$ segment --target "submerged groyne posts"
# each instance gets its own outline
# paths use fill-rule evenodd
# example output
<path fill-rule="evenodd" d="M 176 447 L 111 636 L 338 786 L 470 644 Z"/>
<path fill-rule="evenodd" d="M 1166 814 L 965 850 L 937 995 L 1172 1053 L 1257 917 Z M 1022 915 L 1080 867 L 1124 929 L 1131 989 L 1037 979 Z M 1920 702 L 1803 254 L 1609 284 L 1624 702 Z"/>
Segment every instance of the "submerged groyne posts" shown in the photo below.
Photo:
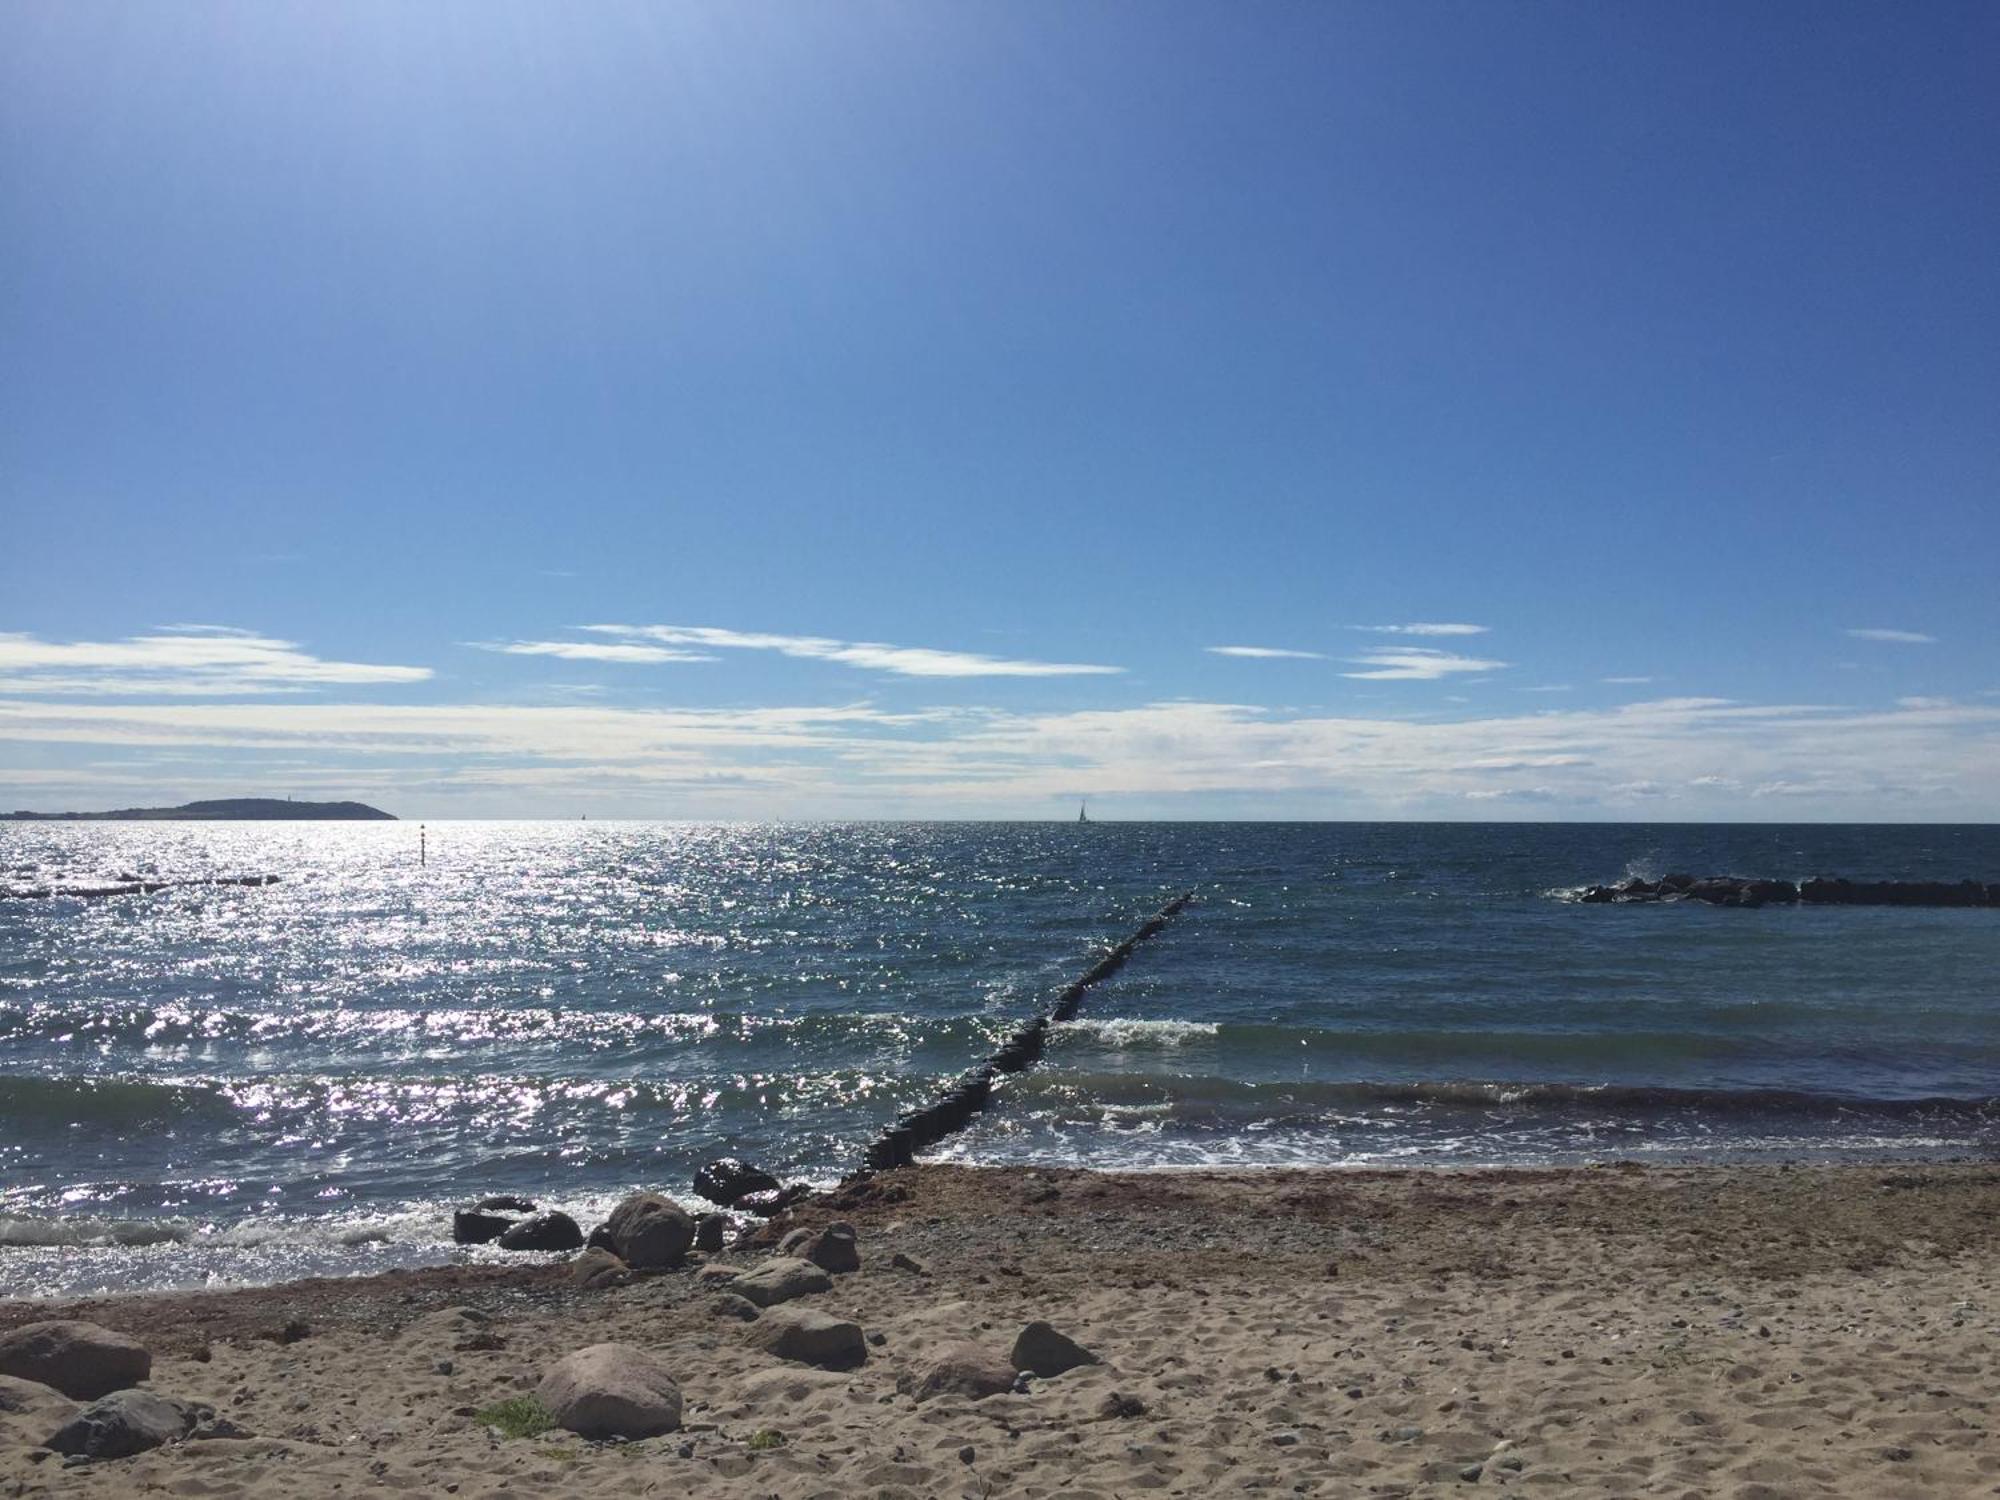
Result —
<path fill-rule="evenodd" d="M 260 887 L 277 883 L 281 877 L 267 874 L 153 881 L 145 880 L 122 881 L 114 884 L 89 887 L 45 887 L 0 889 L 0 899 L 94 899 L 137 894 L 152 894 L 165 890 L 193 887 L 234 886 Z"/>
<path fill-rule="evenodd" d="M 1175 897 L 1058 995 L 1049 1010 L 1017 1026 L 989 1058 L 965 1074 L 931 1104 L 902 1116 L 869 1145 L 864 1155 L 864 1173 L 911 1164 L 917 1154 L 963 1128 L 990 1102 L 995 1082 L 1002 1075 L 1021 1072 L 1042 1058 L 1051 1026 L 1075 1017 L 1087 991 L 1122 967 L 1141 943 L 1160 932 L 1192 899 L 1192 891 Z"/>

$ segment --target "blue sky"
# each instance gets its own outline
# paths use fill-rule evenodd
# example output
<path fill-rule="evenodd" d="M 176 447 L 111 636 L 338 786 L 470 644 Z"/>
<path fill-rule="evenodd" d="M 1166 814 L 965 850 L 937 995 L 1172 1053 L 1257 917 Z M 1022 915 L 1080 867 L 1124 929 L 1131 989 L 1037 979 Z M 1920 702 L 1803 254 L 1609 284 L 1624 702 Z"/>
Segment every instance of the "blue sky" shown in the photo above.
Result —
<path fill-rule="evenodd" d="M 17 5 L 0 12 L 0 512 L 0 806 L 93 806 L 244 791 L 361 796 L 413 816 L 1052 816 L 1087 794 L 1103 816 L 1983 819 L 2000 816 L 2000 193 L 2000 12 L 1989 5 L 1395 4 Z"/>

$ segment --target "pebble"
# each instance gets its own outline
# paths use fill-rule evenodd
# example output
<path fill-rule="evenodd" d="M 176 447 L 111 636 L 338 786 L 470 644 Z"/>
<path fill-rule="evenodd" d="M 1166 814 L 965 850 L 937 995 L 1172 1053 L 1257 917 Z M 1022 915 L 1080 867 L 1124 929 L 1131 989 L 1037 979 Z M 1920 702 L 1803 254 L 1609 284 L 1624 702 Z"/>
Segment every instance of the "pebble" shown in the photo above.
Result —
<path fill-rule="evenodd" d="M 969 1465 L 974 1462 L 976 1455 L 975 1448 L 971 1445 L 964 1445 L 958 1449 L 957 1456 L 962 1463 Z"/>

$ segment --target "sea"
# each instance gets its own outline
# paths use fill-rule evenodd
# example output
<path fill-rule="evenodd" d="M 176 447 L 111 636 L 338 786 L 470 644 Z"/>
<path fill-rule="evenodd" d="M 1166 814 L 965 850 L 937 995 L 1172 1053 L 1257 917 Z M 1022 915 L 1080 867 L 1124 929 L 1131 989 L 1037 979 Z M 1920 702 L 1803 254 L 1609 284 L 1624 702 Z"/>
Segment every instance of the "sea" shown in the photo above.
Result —
<path fill-rule="evenodd" d="M 0 825 L 0 889 L 82 889 L 111 881 L 275 874 L 271 886 L 184 886 L 145 895 L 0 899 L 0 1295 L 46 1297 L 270 1282 L 504 1256 L 450 1244 L 450 1210 L 485 1193 L 524 1193 L 590 1224 L 628 1190 L 658 1187 L 690 1202 L 693 1170 L 720 1154 L 823 1185 L 854 1169 L 869 1138 L 979 1061 L 1174 893 L 1195 899 L 1056 1030 L 1043 1061 L 999 1087 L 992 1106 L 930 1159 L 1148 1170 L 1645 1162 L 1992 1159 L 2000 1155 L 2000 909 L 1580 905 L 1584 885 L 1666 873 L 2000 880 L 2000 827 L 1968 826 L 1097 823 L 141 823 Z"/>

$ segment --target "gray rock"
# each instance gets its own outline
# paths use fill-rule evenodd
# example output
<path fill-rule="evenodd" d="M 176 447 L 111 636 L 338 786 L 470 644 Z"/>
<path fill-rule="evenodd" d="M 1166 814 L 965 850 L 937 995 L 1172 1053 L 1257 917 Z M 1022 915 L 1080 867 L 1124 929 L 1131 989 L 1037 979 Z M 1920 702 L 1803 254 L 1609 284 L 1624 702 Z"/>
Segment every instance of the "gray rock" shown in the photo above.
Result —
<path fill-rule="evenodd" d="M 778 1242 L 773 1253 L 782 1256 L 800 1257 L 802 1250 L 813 1241 L 818 1232 L 810 1228 L 802 1227 L 787 1232 Z"/>
<path fill-rule="evenodd" d="M 538 1205 L 532 1200 L 513 1194 L 500 1194 L 483 1197 L 474 1206 L 475 1210 L 482 1213 L 502 1211 L 525 1214 L 531 1214 L 537 1211 Z"/>
<path fill-rule="evenodd" d="M 701 1214 L 696 1219 L 695 1248 L 705 1253 L 718 1253 L 723 1249 L 728 1226 L 727 1217 L 721 1214 Z"/>
<path fill-rule="evenodd" d="M 711 1300 L 709 1309 L 712 1316 L 734 1318 L 744 1322 L 755 1321 L 760 1315 L 758 1307 L 746 1299 L 731 1292 L 722 1292 Z"/>
<path fill-rule="evenodd" d="M 1100 1363 L 1098 1356 L 1079 1345 L 1044 1321 L 1036 1320 L 1024 1326 L 1013 1345 L 1010 1357 L 1015 1368 L 1029 1371 L 1038 1377 L 1050 1378 L 1080 1366 Z"/>
<path fill-rule="evenodd" d="M 1017 1372 L 1012 1364 L 997 1354 L 972 1343 L 955 1343 L 945 1347 L 923 1373 L 917 1385 L 916 1397 L 919 1401 L 942 1394 L 954 1394 L 976 1399 L 1013 1391 Z"/>
<path fill-rule="evenodd" d="M 151 1353 L 135 1339 L 93 1323 L 73 1320 L 49 1320 L 22 1325 L 0 1336 L 0 1374 L 46 1385 L 74 1399 L 88 1401 L 145 1380 L 151 1372 Z"/>
<path fill-rule="evenodd" d="M 586 1437 L 640 1439 L 679 1429 L 683 1403 L 679 1386 L 662 1362 L 642 1349 L 622 1343 L 603 1343 L 581 1349 L 564 1358 L 544 1374 L 534 1393 L 560 1426 Z"/>
<path fill-rule="evenodd" d="M 669 1199 L 654 1193 L 638 1193 L 627 1198 L 614 1209 L 606 1225 L 612 1248 L 628 1265 L 641 1270 L 662 1269 L 678 1265 L 695 1239 L 694 1218 Z"/>
<path fill-rule="evenodd" d="M 46 1434 L 67 1423 L 79 1410 L 78 1404 L 43 1383 L 0 1376 L 0 1445 L 38 1446 Z"/>
<path fill-rule="evenodd" d="M 578 1249 L 585 1244 L 585 1236 L 573 1217 L 560 1211 L 551 1211 L 536 1215 L 513 1225 L 499 1237 L 499 1247 L 512 1251 L 564 1251 Z"/>
<path fill-rule="evenodd" d="M 861 1326 L 811 1308 L 782 1306 L 763 1314 L 747 1332 L 747 1340 L 754 1346 L 785 1360 L 836 1370 L 852 1369 L 866 1361 L 866 1344 Z"/>
<path fill-rule="evenodd" d="M 726 1208 L 748 1194 L 776 1189 L 780 1186 L 778 1179 L 760 1169 L 734 1158 L 722 1158 L 707 1164 L 695 1175 L 694 1188 L 699 1196 Z"/>
<path fill-rule="evenodd" d="M 769 1307 L 807 1294 L 831 1290 L 831 1277 L 822 1269 L 805 1261 L 786 1257 L 775 1257 L 729 1283 L 730 1290 L 762 1307 Z"/>
<path fill-rule="evenodd" d="M 799 1252 L 802 1258 L 833 1274 L 843 1274 L 859 1271 L 861 1264 L 858 1253 L 856 1232 L 850 1223 L 836 1222 L 813 1234 Z"/>
<path fill-rule="evenodd" d="M 126 1389 L 109 1394 L 89 1405 L 51 1435 L 44 1445 L 62 1454 L 97 1459 L 122 1458 L 187 1437 L 205 1417 L 213 1417 L 212 1408 L 168 1398 L 149 1391 Z"/>
<path fill-rule="evenodd" d="M 623 1284 L 631 1279 L 631 1270 L 617 1256 L 604 1249 L 587 1249 L 571 1263 L 570 1278 L 572 1284 L 587 1290 L 600 1290 Z"/>

